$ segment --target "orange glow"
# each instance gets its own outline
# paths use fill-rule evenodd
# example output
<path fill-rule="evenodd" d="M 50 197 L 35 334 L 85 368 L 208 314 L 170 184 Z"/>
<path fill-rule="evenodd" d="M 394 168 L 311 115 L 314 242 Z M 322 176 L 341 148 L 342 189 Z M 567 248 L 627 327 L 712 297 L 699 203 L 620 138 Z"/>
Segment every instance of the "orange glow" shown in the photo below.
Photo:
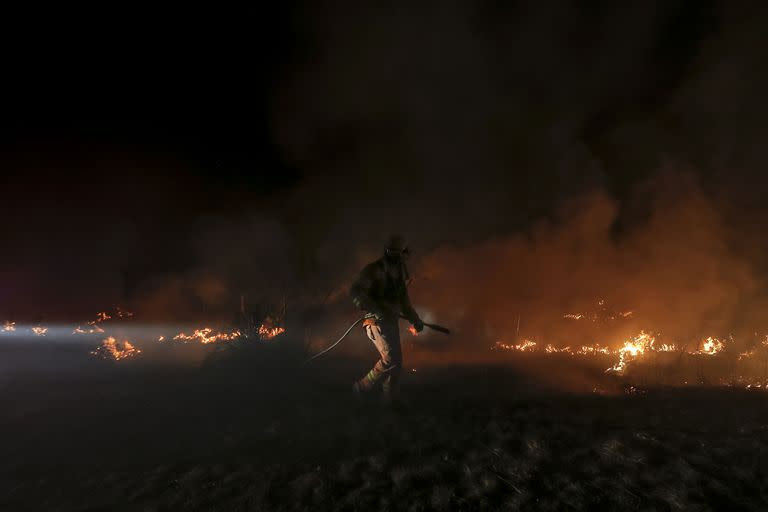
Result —
<path fill-rule="evenodd" d="M 596 344 L 591 346 L 583 346 L 579 348 L 576 352 L 577 355 L 595 355 L 600 354 L 607 355 L 611 353 L 610 348 Z"/>
<path fill-rule="evenodd" d="M 418 332 L 413 325 L 412 325 L 408 327 L 408 331 L 414 336 L 418 336 L 419 333 Z"/>
<path fill-rule="evenodd" d="M 134 357 L 141 353 L 141 350 L 136 348 L 134 345 L 127 340 L 121 342 L 110 336 L 102 341 L 101 345 L 91 352 L 92 355 L 100 358 L 118 361 Z"/>
<path fill-rule="evenodd" d="M 258 330 L 259 338 L 263 340 L 267 340 L 272 339 L 277 336 L 285 332 L 285 328 L 277 326 L 273 327 L 268 327 L 263 323 Z"/>
<path fill-rule="evenodd" d="M 104 329 L 99 324 L 114 317 L 105 312 L 98 312 L 95 319 L 86 323 L 88 327 L 84 328 L 79 326 L 74 329 L 72 334 L 84 334 L 105 333 Z M 116 315 L 120 318 L 124 318 L 133 316 L 133 313 L 125 311 L 118 307 Z"/>
<path fill-rule="evenodd" d="M 231 341 L 237 338 L 241 335 L 241 332 L 237 330 L 229 333 L 220 332 L 213 334 L 213 330 L 207 327 L 200 329 L 196 329 L 190 336 L 182 332 L 173 337 L 173 340 L 185 342 L 194 341 L 198 341 L 203 344 L 208 344 L 220 341 Z M 157 341 L 162 341 L 163 337 Z"/>
<path fill-rule="evenodd" d="M 12 332 L 16 330 L 15 323 L 15 322 L 6 321 L 3 327 L 2 331 L 5 332 Z"/>
<path fill-rule="evenodd" d="M 702 348 L 696 352 L 697 354 L 710 355 L 714 355 L 718 353 L 723 350 L 725 345 L 720 339 L 714 338 L 710 336 L 701 342 Z"/>
<path fill-rule="evenodd" d="M 36 336 L 45 336 L 48 330 L 48 328 L 44 327 L 33 327 L 32 330 Z"/>
<path fill-rule="evenodd" d="M 496 342 L 494 348 L 506 350 L 513 350 L 525 352 L 530 351 L 535 351 L 537 343 L 525 338 L 522 342 L 516 345 L 508 344 L 501 342 Z"/>
<path fill-rule="evenodd" d="M 618 351 L 619 357 L 619 361 L 613 366 L 607 369 L 606 372 L 610 371 L 614 371 L 618 373 L 623 373 L 626 369 L 628 363 L 633 359 L 643 355 L 655 342 L 656 338 L 642 331 L 639 334 L 624 342 L 623 347 Z"/>

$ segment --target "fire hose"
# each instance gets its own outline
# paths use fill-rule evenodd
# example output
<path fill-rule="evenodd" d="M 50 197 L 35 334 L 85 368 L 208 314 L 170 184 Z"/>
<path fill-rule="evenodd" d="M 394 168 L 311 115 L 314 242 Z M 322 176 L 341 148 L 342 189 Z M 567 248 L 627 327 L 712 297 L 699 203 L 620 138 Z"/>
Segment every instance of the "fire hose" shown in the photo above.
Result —
<path fill-rule="evenodd" d="M 305 365 L 316 359 L 328 353 L 343 341 L 353 328 L 366 318 L 366 316 L 362 316 L 353 322 L 340 338 L 337 341 L 327 348 L 304 361 Z M 446 334 L 450 334 L 450 330 L 440 325 L 428 323 L 423 323 L 424 326 L 439 332 Z M 402 315 L 401 318 L 405 318 Z"/>

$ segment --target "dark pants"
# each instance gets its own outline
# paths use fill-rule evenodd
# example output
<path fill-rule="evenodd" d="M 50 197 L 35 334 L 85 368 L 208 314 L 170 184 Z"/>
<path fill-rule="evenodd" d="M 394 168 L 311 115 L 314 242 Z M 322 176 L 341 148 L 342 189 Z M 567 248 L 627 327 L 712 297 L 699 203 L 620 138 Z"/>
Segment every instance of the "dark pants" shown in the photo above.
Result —
<path fill-rule="evenodd" d="M 380 358 L 371 370 L 358 383 L 360 388 L 367 391 L 373 388 L 377 383 L 382 382 L 383 392 L 389 394 L 393 392 L 398 382 L 402 367 L 402 354 L 400 340 L 398 319 L 380 319 L 377 323 L 365 326 L 366 333 L 380 354 Z"/>

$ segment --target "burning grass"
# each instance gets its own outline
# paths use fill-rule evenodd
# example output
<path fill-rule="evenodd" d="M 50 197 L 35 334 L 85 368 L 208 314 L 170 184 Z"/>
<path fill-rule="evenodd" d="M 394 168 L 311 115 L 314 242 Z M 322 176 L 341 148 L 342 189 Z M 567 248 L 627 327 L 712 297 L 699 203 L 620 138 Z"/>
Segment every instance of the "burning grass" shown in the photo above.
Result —
<path fill-rule="evenodd" d="M 176 335 L 172 338 L 174 341 L 189 342 L 199 342 L 203 344 L 208 344 L 223 341 L 231 341 L 240 337 L 241 335 L 240 331 L 224 332 L 214 332 L 212 328 L 206 327 L 201 329 L 197 329 L 191 334 L 186 334 L 182 332 Z"/>
<path fill-rule="evenodd" d="M 768 337 L 762 339 L 760 344 L 745 351 L 738 352 L 736 342 L 732 337 L 724 338 L 709 336 L 681 345 L 668 340 L 664 342 L 659 334 L 641 331 L 637 334 L 630 336 L 614 348 L 603 344 L 583 345 L 579 347 L 559 346 L 523 339 L 517 344 L 497 342 L 490 349 L 509 353 L 513 358 L 515 354 L 529 354 L 533 356 L 579 358 L 580 364 L 595 365 L 606 364 L 604 372 L 618 376 L 625 382 L 641 382 L 645 385 L 664 385 L 717 384 L 725 386 L 737 386 L 752 390 L 765 389 L 762 384 L 768 381 Z"/>
<path fill-rule="evenodd" d="M 261 340 L 269 340 L 273 339 L 281 334 L 285 332 L 285 328 L 278 326 L 269 326 L 262 324 L 258 329 L 258 335 Z"/>
<path fill-rule="evenodd" d="M 100 345 L 90 353 L 99 358 L 108 360 L 117 361 L 137 357 L 141 352 L 141 350 L 135 347 L 130 341 L 126 340 L 119 341 L 115 338 L 111 336 L 104 339 Z"/>

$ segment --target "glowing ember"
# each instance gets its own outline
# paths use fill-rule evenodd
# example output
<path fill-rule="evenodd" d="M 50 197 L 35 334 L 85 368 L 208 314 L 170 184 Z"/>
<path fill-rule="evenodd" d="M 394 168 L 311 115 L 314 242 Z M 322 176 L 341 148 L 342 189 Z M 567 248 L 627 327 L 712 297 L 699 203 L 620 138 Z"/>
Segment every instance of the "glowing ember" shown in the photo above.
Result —
<path fill-rule="evenodd" d="M 134 313 L 124 310 L 120 307 L 116 307 L 116 314 L 118 318 L 129 318 L 134 316 Z"/>
<path fill-rule="evenodd" d="M 97 312 L 97 317 L 95 321 L 88 322 L 88 325 L 94 325 L 98 323 L 100 323 L 109 319 L 113 318 L 105 312 L 99 312 L 98 314 Z"/>
<path fill-rule="evenodd" d="M 702 348 L 696 352 L 697 354 L 710 355 L 715 355 L 724 349 L 724 344 L 720 339 L 709 337 L 702 341 Z"/>
<path fill-rule="evenodd" d="M 91 352 L 92 355 L 105 359 L 118 361 L 136 356 L 142 352 L 127 340 L 121 342 L 110 336 L 102 341 L 101 345 Z"/>
<path fill-rule="evenodd" d="M 663 343 L 659 345 L 655 345 L 653 342 L 651 347 L 653 351 L 660 352 L 676 352 L 679 348 L 673 343 L 671 344 Z"/>
<path fill-rule="evenodd" d="M 742 360 L 751 358 L 756 352 L 755 348 L 750 350 L 746 351 L 738 354 L 738 360 Z"/>
<path fill-rule="evenodd" d="M 655 342 L 655 338 L 649 334 L 642 331 L 639 334 L 624 342 L 623 347 L 618 351 L 619 355 L 619 361 L 613 366 L 605 371 L 614 371 L 622 374 L 625 370 L 629 361 L 645 353 Z"/>
<path fill-rule="evenodd" d="M 501 342 L 496 342 L 494 348 L 506 350 L 513 350 L 525 352 L 528 351 L 533 351 L 536 349 L 537 343 L 532 341 L 528 339 L 524 339 L 522 342 L 516 345 L 508 344 Z"/>
<path fill-rule="evenodd" d="M 83 328 L 79 326 L 77 327 L 73 330 L 73 334 L 85 334 L 102 333 L 106 332 L 101 327 L 97 325 L 93 325 L 93 326 L 87 329 L 83 329 Z"/>
<path fill-rule="evenodd" d="M 195 330 L 190 336 L 182 332 L 173 337 L 173 340 L 186 342 L 193 341 L 198 341 L 203 344 L 208 344 L 220 341 L 231 341 L 241 336 L 241 331 L 235 331 L 228 333 L 221 332 L 212 334 L 213 330 L 207 327 L 205 328 Z"/>
<path fill-rule="evenodd" d="M 112 318 L 112 316 L 105 312 L 100 312 L 96 314 L 96 319 L 91 321 L 87 322 L 87 329 L 79 326 L 74 329 L 72 334 L 84 334 L 105 333 L 104 329 L 98 325 L 103 322 Z M 134 314 L 117 308 L 117 312 L 116 315 L 120 318 L 131 317 Z"/>
<path fill-rule="evenodd" d="M 48 328 L 44 327 L 33 327 L 32 330 L 35 335 L 40 336 L 45 336 L 48 330 Z"/>
<path fill-rule="evenodd" d="M 258 329 L 259 338 L 263 340 L 271 339 L 285 332 L 284 328 L 279 326 L 269 327 L 263 324 Z"/>
<path fill-rule="evenodd" d="M 412 325 L 408 327 L 408 331 L 414 336 L 418 336 L 418 332 L 413 325 Z"/>
<path fill-rule="evenodd" d="M 164 341 L 165 340 L 165 336 L 160 336 L 157 341 L 160 342 Z"/>
<path fill-rule="evenodd" d="M 16 330 L 15 323 L 16 322 L 12 322 L 6 321 L 3 327 L 2 331 L 5 332 L 12 332 Z"/>
<path fill-rule="evenodd" d="M 601 346 L 596 344 L 592 346 L 583 346 L 579 348 L 576 352 L 577 355 L 595 355 L 600 354 L 607 355 L 611 353 L 609 347 Z"/>
<path fill-rule="evenodd" d="M 545 352 L 549 354 L 554 353 L 565 353 L 572 354 L 572 349 L 568 346 L 562 348 L 558 348 L 552 345 L 553 344 L 548 344 L 545 348 Z"/>
<path fill-rule="evenodd" d="M 570 313 L 562 315 L 564 316 L 562 317 L 566 319 L 578 320 L 584 318 L 585 315 L 581 314 L 575 314 Z"/>

